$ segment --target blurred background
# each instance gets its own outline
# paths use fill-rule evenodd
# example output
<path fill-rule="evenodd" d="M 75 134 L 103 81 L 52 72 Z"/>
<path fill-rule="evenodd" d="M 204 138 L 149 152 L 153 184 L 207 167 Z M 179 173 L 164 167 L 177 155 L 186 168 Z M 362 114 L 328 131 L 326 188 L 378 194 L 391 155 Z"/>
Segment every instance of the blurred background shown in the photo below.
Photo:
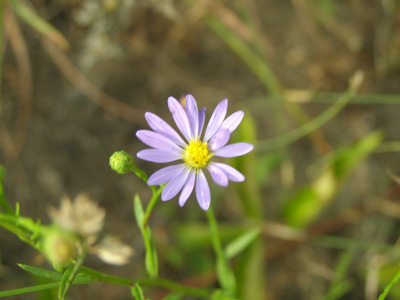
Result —
<path fill-rule="evenodd" d="M 213 206 L 220 224 L 224 244 L 255 226 L 261 230 L 254 242 L 231 261 L 237 276 L 239 298 L 244 299 L 376 299 L 398 270 L 399 250 L 397 245 L 400 211 L 399 115 L 400 109 L 400 0 L 234 0 L 230 1 L 192 0 L 2 0 L 2 61 L 0 105 L 0 163 L 6 167 L 4 186 L 8 201 L 14 206 L 19 202 L 21 214 L 48 223 L 47 207 L 57 205 L 64 194 L 73 197 L 83 190 L 107 210 L 106 231 L 116 235 L 135 248 L 136 255 L 126 267 L 111 267 L 89 256 L 86 264 L 101 271 L 131 278 L 145 277 L 143 242 L 135 223 L 132 205 L 133 195 L 138 193 L 146 204 L 152 193 L 134 174 L 118 175 L 109 168 L 108 159 L 115 150 L 124 150 L 133 156 L 145 146 L 134 136 L 137 130 L 147 128 L 143 112 L 150 111 L 173 123 L 166 103 L 169 96 L 179 98 L 188 93 L 195 97 L 200 107 L 207 107 L 207 121 L 219 100 L 229 98 L 228 114 L 244 109 L 246 117 L 232 139 L 255 143 L 255 152 L 230 162 L 248 177 L 244 183 L 231 183 L 227 190 L 212 184 Z M 193 196 L 182 209 L 175 200 L 157 204 L 150 221 L 158 251 L 161 275 L 185 284 L 200 287 L 218 287 L 213 267 L 214 258 L 205 217 Z M 41 281 L 18 268 L 17 262 L 50 268 L 43 256 L 0 228 L 0 291 L 37 284 Z M 72 287 L 69 299 L 132 299 L 128 288 L 99 283 Z M 15 299 L 55 299 L 56 290 L 10 298 Z M 169 293 L 162 289 L 146 288 L 145 295 L 153 300 L 162 298 Z M 136 159 L 137 165 L 149 175 L 160 167 Z M 349 80 L 358 70 L 364 79 L 349 86 Z M 400 299 L 400 288 L 395 286 L 387 299 Z"/>

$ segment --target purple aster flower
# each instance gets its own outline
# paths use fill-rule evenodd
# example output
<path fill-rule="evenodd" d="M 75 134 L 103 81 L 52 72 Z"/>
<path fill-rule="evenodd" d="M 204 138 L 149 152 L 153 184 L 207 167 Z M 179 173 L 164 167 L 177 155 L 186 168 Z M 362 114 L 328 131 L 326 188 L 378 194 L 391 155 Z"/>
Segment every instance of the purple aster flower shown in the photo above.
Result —
<path fill-rule="evenodd" d="M 226 164 L 210 161 L 214 157 L 234 157 L 246 154 L 253 149 L 253 145 L 246 143 L 236 143 L 227 145 L 231 134 L 240 123 L 244 115 L 244 111 L 237 111 L 225 119 L 228 103 L 227 99 L 220 102 L 214 110 L 204 134 L 203 138 L 201 138 L 205 120 L 205 108 L 198 110 L 197 103 L 192 95 L 187 95 L 184 107 L 173 97 L 168 97 L 168 107 L 178 128 L 183 136 L 183 138 L 168 124 L 158 116 L 149 112 L 145 113 L 145 117 L 149 125 L 153 130 L 139 130 L 136 134 L 141 141 L 152 148 L 139 151 L 136 156 L 147 161 L 158 163 L 167 163 L 181 160 L 181 163 L 163 168 L 152 174 L 148 180 L 148 185 L 159 185 L 167 182 L 161 196 L 162 201 L 170 200 L 181 191 L 179 198 L 179 205 L 183 206 L 195 187 L 197 200 L 202 210 L 208 210 L 210 203 L 210 190 L 203 169 L 207 168 L 214 182 L 222 186 L 227 186 L 229 181 L 242 182 L 246 178 L 234 168 Z"/>

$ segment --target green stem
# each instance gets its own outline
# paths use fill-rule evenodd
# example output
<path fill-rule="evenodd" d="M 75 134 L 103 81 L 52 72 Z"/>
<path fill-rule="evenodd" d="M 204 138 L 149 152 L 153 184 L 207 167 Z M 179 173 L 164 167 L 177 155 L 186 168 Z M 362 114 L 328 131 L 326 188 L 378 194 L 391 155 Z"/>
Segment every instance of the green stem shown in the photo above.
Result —
<path fill-rule="evenodd" d="M 148 222 L 148 220 L 155 205 L 160 197 L 161 194 L 164 188 L 164 185 L 163 185 L 159 187 L 161 188 L 156 189 L 152 189 L 153 191 L 153 195 L 146 209 L 145 216 L 143 224 L 144 229 L 147 226 Z"/>
<path fill-rule="evenodd" d="M 212 293 L 211 291 L 202 289 L 185 286 L 170 280 L 160 277 L 152 279 L 143 279 L 133 280 L 107 274 L 82 266 L 80 270 L 81 274 L 87 275 L 99 281 L 111 283 L 126 286 L 132 286 L 137 283 L 143 286 L 156 286 L 168 289 L 169 290 L 191 296 L 200 297 L 204 299 L 210 299 Z"/>
<path fill-rule="evenodd" d="M 5 214 L 0 212 L 0 226 L 13 233 L 19 237 L 20 239 L 29 244 L 33 247 L 40 251 L 40 248 L 35 242 L 36 237 L 41 233 L 42 228 L 39 223 L 35 223 L 32 219 L 23 217 L 16 215 Z"/>
<path fill-rule="evenodd" d="M 220 239 L 218 231 L 218 227 L 216 219 L 213 211 L 211 207 L 206 211 L 210 228 L 211 238 L 213 247 L 215 252 L 216 252 L 217 256 L 224 256 L 224 253 Z"/>
<path fill-rule="evenodd" d="M 85 259 L 87 253 L 86 249 L 82 249 L 82 252 L 78 257 L 77 261 L 76 261 L 72 270 L 68 278 L 64 287 L 63 288 L 61 296 L 61 300 L 64 300 L 67 295 L 68 292 L 71 285 L 79 271 Z"/>
<path fill-rule="evenodd" d="M 235 292 L 236 288 L 235 278 L 226 258 L 219 235 L 217 222 L 213 211 L 211 207 L 206 211 L 210 228 L 211 239 L 213 247 L 217 257 L 217 276 L 221 285 L 223 289 L 233 294 Z"/>
<path fill-rule="evenodd" d="M 384 300 L 390 291 L 393 286 L 399 281 L 400 277 L 400 270 L 394 277 L 391 281 L 385 288 L 383 293 L 379 296 L 378 300 Z"/>
<path fill-rule="evenodd" d="M 339 113 L 354 96 L 356 91 L 352 86 L 346 93 L 342 94 L 336 102 L 322 113 L 318 116 L 310 121 L 299 127 L 281 135 L 267 140 L 257 142 L 257 151 L 265 151 L 278 148 L 291 143 L 307 135 L 323 125 Z"/>
<path fill-rule="evenodd" d="M 144 212 L 139 196 L 135 196 L 134 205 L 135 212 L 135 216 L 143 238 L 145 245 L 146 255 L 145 259 L 146 269 L 151 278 L 158 278 L 158 262 L 157 255 L 154 243 L 152 237 L 150 228 L 148 225 L 148 221 L 152 211 L 163 189 L 163 186 L 157 189 L 154 185 L 152 188 L 153 192 L 153 195 L 148 205 L 147 204 L 146 212 Z"/>
<path fill-rule="evenodd" d="M 135 173 L 137 177 L 139 177 L 141 179 L 147 184 L 148 178 L 146 173 L 140 169 L 135 166 L 137 165 L 134 165 L 131 169 L 131 171 Z M 153 187 L 151 187 L 152 189 L 153 191 Z"/>

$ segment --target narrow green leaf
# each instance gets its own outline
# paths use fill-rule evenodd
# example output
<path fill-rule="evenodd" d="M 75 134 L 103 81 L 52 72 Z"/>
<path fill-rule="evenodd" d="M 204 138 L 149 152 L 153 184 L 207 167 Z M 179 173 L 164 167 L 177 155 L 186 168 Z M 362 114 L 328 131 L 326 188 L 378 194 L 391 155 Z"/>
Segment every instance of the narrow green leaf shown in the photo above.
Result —
<path fill-rule="evenodd" d="M 355 251 L 349 251 L 345 252 L 341 255 L 340 256 L 339 261 L 335 269 L 335 276 L 333 282 L 333 284 L 337 283 L 343 280 L 348 272 L 350 268 L 351 263 L 353 260 L 355 255 Z"/>
<path fill-rule="evenodd" d="M 375 131 L 357 142 L 353 145 L 340 149 L 337 153 L 333 155 L 332 159 L 332 163 L 334 170 L 335 175 L 338 180 L 343 180 L 354 167 L 355 166 L 370 153 L 376 149 L 379 146 L 383 139 L 383 135 L 381 131 Z"/>
<path fill-rule="evenodd" d="M 243 183 L 235 186 L 239 194 L 239 198 L 244 209 L 246 216 L 253 219 L 263 219 L 263 198 L 260 194 L 260 189 L 261 185 L 256 185 L 258 184 L 256 169 L 259 164 L 258 155 L 255 150 L 244 156 L 232 158 L 232 165 L 241 172 L 242 172 L 246 179 Z M 244 119 L 235 134 L 235 141 L 240 141 L 255 144 L 257 137 L 257 127 L 255 121 L 250 112 L 246 111 Z"/>
<path fill-rule="evenodd" d="M 37 276 L 58 281 L 62 279 L 63 275 L 64 274 L 36 267 L 23 264 L 18 264 L 19 267 L 28 272 Z M 87 275 L 81 274 L 77 274 L 76 279 L 79 280 L 92 281 L 95 279 L 92 277 Z"/>
<path fill-rule="evenodd" d="M 267 266 L 265 259 L 265 247 L 263 241 L 260 239 L 256 239 L 249 247 L 245 249 L 238 258 L 235 266 L 237 282 L 237 296 L 242 300 L 263 300 L 268 298 L 265 292 L 265 285 L 266 281 L 265 270 Z"/>
<path fill-rule="evenodd" d="M 318 194 L 313 187 L 309 185 L 305 185 L 295 192 L 290 198 L 286 204 L 285 204 L 283 213 L 285 221 L 290 225 L 297 227 L 301 227 L 306 225 L 318 216 L 322 208 L 322 204 L 319 200 Z"/>
<path fill-rule="evenodd" d="M 137 283 L 131 288 L 131 292 L 133 296 L 134 296 L 136 300 L 145 300 L 145 297 L 144 297 L 142 289 L 138 283 Z"/>
<path fill-rule="evenodd" d="M 134 197 L 134 213 L 139 229 L 143 230 L 143 222 L 145 213 L 144 212 L 140 197 L 136 194 Z"/>
<path fill-rule="evenodd" d="M 225 253 L 227 258 L 230 259 L 237 255 L 247 248 L 252 242 L 258 238 L 261 232 L 261 226 L 257 226 L 257 227 L 250 229 L 229 243 L 225 248 Z"/>
<path fill-rule="evenodd" d="M 150 228 L 147 225 L 144 230 L 145 234 L 143 236 L 145 240 L 146 246 L 146 252 L 145 263 L 146 269 L 149 275 L 153 278 L 159 277 L 158 276 L 158 259 L 154 242 L 152 236 Z"/>
<path fill-rule="evenodd" d="M 333 300 L 342 299 L 343 295 L 350 291 L 354 286 L 355 282 L 351 279 L 345 278 L 349 270 L 352 261 L 353 261 L 355 254 L 354 248 L 340 255 L 339 260 L 335 269 L 335 276 L 332 281 L 330 287 L 328 291 L 321 300 Z"/>
<path fill-rule="evenodd" d="M 229 265 L 228 261 L 222 248 L 218 230 L 218 224 L 211 206 L 206 212 L 208 219 L 210 229 L 210 233 L 213 246 L 215 253 L 217 257 L 216 266 L 217 276 L 220 283 L 223 289 L 232 294 L 234 294 L 236 290 L 236 283 L 235 278 L 231 269 Z"/>
<path fill-rule="evenodd" d="M 59 283 L 57 282 L 55 283 L 50 283 L 39 285 L 28 287 L 11 290 L 4 291 L 0 291 L 0 298 L 5 297 L 23 294 L 28 293 L 35 292 L 48 289 L 55 288 L 59 286 Z"/>
<path fill-rule="evenodd" d="M 396 267 L 398 271 L 390 281 L 385 287 L 383 292 L 379 296 L 378 300 L 384 300 L 391 291 L 392 291 L 391 295 L 395 296 L 394 297 L 393 299 L 397 299 L 399 294 L 400 294 L 398 285 L 397 287 L 396 285 L 397 289 L 391 289 L 397 284 L 400 279 L 400 270 L 398 270 L 398 267 Z M 390 271 L 391 273 L 392 266 L 387 266 L 387 267 L 380 271 L 380 279 L 382 282 Z"/>
<path fill-rule="evenodd" d="M 12 290 L 4 291 L 0 291 L 0 298 L 5 297 L 16 295 L 18 295 L 28 293 L 35 292 L 48 289 L 55 288 L 59 287 L 60 282 L 57 282 L 53 283 L 49 283 L 27 287 Z M 94 281 L 93 280 L 93 279 L 86 277 L 84 278 L 77 278 L 72 282 L 75 284 L 86 284 Z"/>
<path fill-rule="evenodd" d="M 319 115 L 313 119 L 302 125 L 296 128 L 278 136 L 265 140 L 258 142 L 257 147 L 257 151 L 265 151 L 279 148 L 289 144 L 309 134 L 323 125 L 329 121 L 339 113 L 355 95 L 355 89 L 354 91 L 350 85 L 349 90 L 339 96 L 339 98 L 332 105 Z"/>
<path fill-rule="evenodd" d="M 49 279 L 52 279 L 58 281 L 62 280 L 63 274 L 52 271 L 51 271 L 36 267 L 23 264 L 18 264 L 19 267 L 28 272 L 37 276 Z"/>
<path fill-rule="evenodd" d="M 59 284 L 59 288 L 58 295 L 59 299 L 62 299 L 64 292 L 66 286 L 69 278 L 72 273 L 74 266 L 74 264 L 70 264 L 65 271 L 63 275 Z"/>
<path fill-rule="evenodd" d="M 10 222 L 6 221 L 0 220 L 0 226 L 11 232 L 17 236 L 23 241 L 27 243 L 33 247 L 36 248 L 35 244 L 30 240 L 30 233 L 23 229 Z"/>
<path fill-rule="evenodd" d="M 329 291 L 321 300 L 336 300 L 343 299 L 343 296 L 348 292 L 355 286 L 355 282 L 353 280 L 349 279 L 344 281 L 343 281 L 339 284 L 334 285 Z"/>
<path fill-rule="evenodd" d="M 61 33 L 49 23 L 41 17 L 27 5 L 24 1 L 18 0 L 8 0 L 14 12 L 24 21 L 40 33 L 46 36 L 56 44 L 62 49 L 65 50 L 69 48 L 69 43 Z"/>
<path fill-rule="evenodd" d="M 154 278 L 158 277 L 158 260 L 157 255 L 150 228 L 145 221 L 145 213 L 139 196 L 135 194 L 134 201 L 134 214 L 139 228 L 142 234 L 145 245 L 146 251 L 145 264 L 146 270 L 150 277 Z"/>
<path fill-rule="evenodd" d="M 226 257 L 221 256 L 217 256 L 216 268 L 217 276 L 223 288 L 230 293 L 234 293 L 236 289 L 236 281 L 233 273 L 232 270 L 228 267 L 228 263 Z"/>
<path fill-rule="evenodd" d="M 325 166 L 321 170 L 317 178 L 311 183 L 302 187 L 298 190 L 289 198 L 284 207 L 284 217 L 287 223 L 293 226 L 300 227 L 306 226 L 317 218 L 321 213 L 330 203 L 340 187 L 349 174 L 357 165 L 377 148 L 381 143 L 383 139 L 383 134 L 379 131 L 375 131 L 352 145 L 338 149 L 325 160 Z"/>

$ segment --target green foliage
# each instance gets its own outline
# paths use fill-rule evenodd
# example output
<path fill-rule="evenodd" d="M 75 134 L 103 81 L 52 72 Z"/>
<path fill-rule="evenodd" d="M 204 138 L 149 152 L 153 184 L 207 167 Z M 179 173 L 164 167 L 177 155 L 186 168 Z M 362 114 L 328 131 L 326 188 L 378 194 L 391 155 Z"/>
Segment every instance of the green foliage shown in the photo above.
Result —
<path fill-rule="evenodd" d="M 321 170 L 317 178 L 311 183 L 302 187 L 291 196 L 284 206 L 284 217 L 286 222 L 293 226 L 302 227 L 306 226 L 312 222 L 324 211 L 331 201 L 348 174 L 365 158 L 370 154 L 381 144 L 383 137 L 381 132 L 377 131 L 365 137 L 353 145 L 336 150 L 329 158 L 326 164 Z"/>
<path fill-rule="evenodd" d="M 217 276 L 220 283 L 224 290 L 233 295 L 236 290 L 236 283 L 234 275 L 227 258 L 222 248 L 222 247 L 219 235 L 217 222 L 214 215 L 212 208 L 210 207 L 208 211 L 206 212 L 209 222 L 211 239 L 216 256 L 217 256 L 216 267 Z"/>
<path fill-rule="evenodd" d="M 284 154 L 275 152 L 267 153 L 257 153 L 258 147 L 256 143 L 255 150 L 244 156 L 234 158 L 233 165 L 245 175 L 246 179 L 244 182 L 236 186 L 240 200 L 243 206 L 246 218 L 263 221 L 263 202 L 266 198 L 260 194 L 261 187 L 266 183 L 267 178 L 279 165 L 282 161 Z M 248 300 L 262 300 L 265 298 L 264 293 L 265 288 L 264 279 L 265 266 L 263 258 L 263 248 L 260 236 L 261 227 L 257 227 L 243 233 L 228 245 L 226 250 L 234 254 L 234 252 L 241 252 L 237 266 L 236 279 L 237 277 L 237 294 L 241 299 Z M 237 130 L 236 139 L 254 144 L 257 139 L 257 133 L 255 121 L 249 112 L 243 120 L 241 125 Z"/>
<path fill-rule="evenodd" d="M 359 76 L 344 93 L 306 91 L 310 96 L 308 102 L 328 102 L 333 104 L 322 113 L 313 119 L 304 118 L 296 128 L 264 141 L 258 141 L 256 121 L 248 110 L 240 128 L 234 133 L 238 140 L 256 144 L 255 151 L 244 157 L 232 159 L 233 165 L 246 176 L 246 182 L 231 185 L 232 201 L 239 199 L 243 209 L 233 208 L 234 221 L 219 225 L 211 209 L 208 213 L 209 227 L 204 224 L 204 220 L 192 220 L 185 215 L 174 224 L 178 245 L 169 252 L 175 267 L 183 269 L 185 273 L 208 272 L 214 267 L 210 245 L 214 248 L 218 282 L 222 289 L 194 288 L 160 277 L 157 253 L 149 223 L 151 214 L 164 187 L 150 187 L 153 193 L 152 197 L 145 208 L 139 196 L 135 195 L 133 203 L 136 221 L 142 235 L 146 250 L 145 267 L 150 278 L 137 279 L 123 278 L 99 272 L 82 266 L 85 254 L 80 252 L 75 262 L 69 257 L 54 267 L 63 274 L 27 265 L 18 265 L 24 270 L 36 276 L 53 282 L 7 291 L 0 291 L 1 297 L 59 288 L 59 298 L 64 300 L 71 284 L 83 284 L 95 281 L 101 281 L 128 287 L 136 300 L 146 300 L 142 288 L 148 286 L 159 287 L 172 291 L 164 300 L 178 300 L 190 296 L 214 300 L 262 300 L 266 298 L 265 276 L 266 268 L 265 252 L 269 248 L 263 244 L 268 240 L 261 233 L 264 226 L 265 201 L 276 201 L 281 190 L 271 195 L 260 194 L 284 160 L 290 160 L 288 146 L 293 142 L 316 132 L 350 103 L 400 104 L 399 95 L 355 95 L 361 81 Z M 195 6 L 197 1 L 187 0 L 192 6 L 188 13 L 190 17 L 201 12 L 201 18 L 192 18 L 199 22 L 203 21 L 230 50 L 235 53 L 264 86 L 268 96 L 262 95 L 262 101 L 272 101 L 270 114 L 274 117 L 277 132 L 284 132 L 288 127 L 286 112 L 298 121 L 292 111 L 298 111 L 300 115 L 304 115 L 300 106 L 290 110 L 288 92 L 278 79 L 261 48 L 261 37 L 257 31 L 257 20 L 253 20 L 251 10 L 244 7 L 251 2 L 231 3 L 227 7 L 212 3 L 211 8 Z M 320 217 L 333 201 L 336 194 L 351 172 L 359 166 L 361 162 L 375 151 L 400 151 L 399 141 L 383 143 L 382 132 L 373 132 L 353 145 L 333 150 L 331 154 L 324 158 L 317 174 L 310 182 L 300 187 L 284 205 L 284 220 L 290 225 L 305 228 Z M 328 248 L 349 250 L 340 256 L 332 281 L 322 300 L 342 299 L 354 286 L 355 281 L 349 275 L 354 255 L 352 248 L 356 245 L 362 250 L 378 251 L 395 256 L 396 247 L 386 244 L 381 244 L 326 234 L 310 242 Z M 0 225 L 48 257 L 54 263 L 55 259 L 45 250 L 51 228 L 31 219 L 19 215 L 19 203 L 15 212 L 5 198 L 3 186 L 4 168 L 0 166 Z M 37 14 L 27 1 L 14 0 L 0 1 L 0 29 L 3 29 L 3 7 L 10 5 L 14 13 L 43 36 L 51 40 L 65 50 L 69 44 L 59 31 Z M 135 165 L 133 158 L 122 150 L 110 156 L 110 167 L 119 174 L 134 173 L 147 184 L 147 175 Z M 383 300 L 390 292 L 392 297 L 399 298 L 400 292 L 397 283 L 400 277 L 397 264 L 380 269 L 380 284 L 384 291 L 378 300 Z M 319 18 L 333 18 L 339 4 L 332 0 L 315 0 L 310 2 L 316 5 Z M 318 29 L 311 19 L 305 21 L 313 39 L 318 36 Z M 307 18 L 308 8 L 298 4 L 297 11 L 303 20 Z M 187 251 L 188 258 L 181 256 L 180 247 Z M 0 30 L 0 51 L 4 48 L 2 34 Z M 244 30 L 248 36 L 246 40 L 239 30 Z M 3 56 L 0 52 L 0 75 Z M 164 260 L 168 251 L 161 251 Z M 116 9 L 110 1 L 111 12 Z M 233 11 L 240 5 L 240 13 Z"/>
<path fill-rule="evenodd" d="M 148 298 L 146 299 L 144 296 L 142 289 L 139 284 L 136 284 L 131 288 L 131 292 L 135 299 L 136 300 L 151 300 Z"/>
<path fill-rule="evenodd" d="M 399 267 L 400 266 L 392 264 L 394 265 L 388 265 L 381 268 L 379 276 L 380 280 L 380 286 L 385 289 L 384 290 L 381 295 L 380 295 L 378 300 L 385 300 L 388 295 L 392 295 L 393 299 L 398 299 L 400 296 L 400 285 L 397 284 L 400 279 L 400 272 Z"/>
<path fill-rule="evenodd" d="M 325 295 L 321 300 L 333 300 L 342 299 L 343 296 L 353 288 L 355 284 L 354 280 L 350 278 L 346 278 L 347 274 L 349 271 L 351 263 L 353 260 L 356 252 L 351 249 L 349 251 L 344 253 L 339 257 L 339 261 L 335 270 L 335 276 L 328 291 Z"/>
<path fill-rule="evenodd" d="M 59 31 L 48 22 L 42 18 L 34 11 L 23 1 L 19 0 L 8 0 L 14 12 L 25 22 L 40 33 L 48 38 L 57 44 L 61 48 L 65 50 L 69 48 L 69 43 Z"/>
<path fill-rule="evenodd" d="M 157 255 L 155 247 L 150 228 L 147 223 L 147 221 L 145 217 L 145 213 L 139 196 L 135 194 L 134 201 L 134 212 L 137 223 L 140 230 L 142 234 L 145 244 L 146 250 L 146 254 L 145 263 L 146 269 L 150 277 L 154 278 L 158 277 L 158 262 Z"/>
<path fill-rule="evenodd" d="M 227 258 L 230 259 L 234 257 L 239 254 L 252 244 L 260 235 L 261 231 L 261 227 L 257 226 L 248 230 L 229 243 L 225 248 L 225 253 Z"/>
<path fill-rule="evenodd" d="M 41 284 L 29 287 L 21 288 L 12 290 L 4 291 L 0 291 L 0 298 L 5 297 L 41 291 L 60 287 L 60 281 L 63 277 L 63 274 L 58 273 L 35 267 L 21 264 L 19 265 L 22 269 L 30 273 L 40 277 L 57 281 L 58 282 Z M 73 284 L 85 284 L 95 281 L 91 277 L 79 274 L 73 279 Z"/>
<path fill-rule="evenodd" d="M 73 273 L 75 265 L 76 264 L 70 264 L 65 270 L 61 279 L 59 287 L 58 296 L 59 299 L 64 299 L 68 291 L 69 285 L 70 284 L 68 284 L 71 277 L 71 276 L 75 275 Z"/>
<path fill-rule="evenodd" d="M 260 166 L 256 152 L 257 148 L 245 156 L 236 157 L 232 159 L 232 165 L 242 172 L 246 178 L 244 182 L 236 186 L 241 203 L 245 211 L 246 216 L 251 218 L 262 219 L 262 198 L 259 192 L 259 186 L 257 185 L 258 181 L 256 177 L 257 174 L 256 169 Z M 239 140 L 250 143 L 254 143 L 257 139 L 257 135 L 255 122 L 252 116 L 249 112 L 246 112 L 243 120 L 240 126 L 235 133 L 235 141 Z M 271 171 L 273 166 L 269 169 L 264 169 L 264 175 L 268 175 L 268 171 Z"/>

